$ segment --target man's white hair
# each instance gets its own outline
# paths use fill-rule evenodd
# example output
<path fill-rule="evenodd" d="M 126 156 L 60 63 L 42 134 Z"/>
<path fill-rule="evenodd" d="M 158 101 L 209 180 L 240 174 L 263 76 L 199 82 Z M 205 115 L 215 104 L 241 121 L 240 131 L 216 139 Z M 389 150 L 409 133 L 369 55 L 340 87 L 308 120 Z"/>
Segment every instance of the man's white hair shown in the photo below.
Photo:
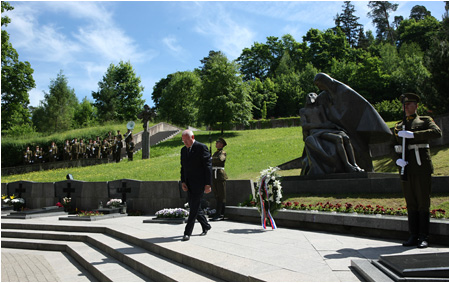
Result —
<path fill-rule="evenodd" d="M 187 129 L 183 131 L 182 136 L 187 135 L 191 136 L 190 137 L 194 136 L 194 132 L 193 134 L 192 130 Z"/>

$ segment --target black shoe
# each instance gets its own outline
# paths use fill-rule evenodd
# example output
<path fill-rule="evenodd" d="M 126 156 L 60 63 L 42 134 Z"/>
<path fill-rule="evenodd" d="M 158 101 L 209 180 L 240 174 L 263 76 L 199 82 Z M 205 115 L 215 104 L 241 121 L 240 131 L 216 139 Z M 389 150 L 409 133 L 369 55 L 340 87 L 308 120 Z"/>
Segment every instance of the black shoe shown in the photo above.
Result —
<path fill-rule="evenodd" d="M 418 237 L 414 235 L 411 235 L 407 241 L 402 243 L 403 246 L 416 246 L 418 243 Z"/>
<path fill-rule="evenodd" d="M 221 215 L 216 215 L 218 214 L 214 215 L 211 219 L 210 217 L 210 221 L 215 221 L 219 220 L 220 216 Z"/>
<path fill-rule="evenodd" d="M 428 246 L 427 238 L 419 238 L 418 241 L 417 248 L 427 248 Z"/>
<path fill-rule="evenodd" d="M 182 239 L 182 241 L 188 241 L 190 238 L 190 236 L 188 235 L 184 235 Z"/>
<path fill-rule="evenodd" d="M 207 230 L 203 230 L 203 232 L 199 235 L 202 236 L 206 236 L 208 231 L 211 230 L 211 225 Z"/>

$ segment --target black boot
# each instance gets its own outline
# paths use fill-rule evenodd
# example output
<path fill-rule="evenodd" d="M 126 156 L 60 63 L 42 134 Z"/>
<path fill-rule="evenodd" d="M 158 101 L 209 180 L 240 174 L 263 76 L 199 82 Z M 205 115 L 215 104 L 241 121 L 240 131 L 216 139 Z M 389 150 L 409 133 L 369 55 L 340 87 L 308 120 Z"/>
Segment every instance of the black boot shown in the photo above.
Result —
<path fill-rule="evenodd" d="M 417 247 L 420 248 L 427 248 L 428 246 L 428 238 L 429 230 L 430 216 L 428 211 L 420 211 L 419 214 L 419 235 Z"/>
<path fill-rule="evenodd" d="M 222 203 L 221 212 L 221 217 L 223 221 L 225 218 L 225 211 L 226 203 L 224 202 Z"/>
<path fill-rule="evenodd" d="M 415 246 L 418 244 L 419 224 L 419 215 L 418 211 L 415 211 L 411 210 L 413 211 L 408 211 L 408 223 L 410 236 L 407 241 L 402 244 L 404 246 Z"/>

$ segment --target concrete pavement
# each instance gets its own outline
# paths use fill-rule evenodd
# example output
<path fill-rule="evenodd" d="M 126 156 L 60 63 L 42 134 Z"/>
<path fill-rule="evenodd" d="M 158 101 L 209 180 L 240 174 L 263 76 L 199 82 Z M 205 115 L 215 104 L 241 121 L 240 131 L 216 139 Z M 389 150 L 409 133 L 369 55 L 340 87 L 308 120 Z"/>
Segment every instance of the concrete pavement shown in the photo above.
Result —
<path fill-rule="evenodd" d="M 196 224 L 191 240 L 186 242 L 181 241 L 184 225 L 149 223 L 142 223 L 153 216 L 129 217 L 131 216 L 87 222 L 83 221 L 68 221 L 58 220 L 58 217 L 46 217 L 22 220 L 2 219 L 2 225 L 9 223 L 30 224 L 70 233 L 71 228 L 83 227 L 84 234 L 89 234 L 89 228 L 105 228 L 124 239 L 129 236 L 130 241 L 148 243 L 162 255 L 171 251 L 180 262 L 192 266 L 201 265 L 202 272 L 208 273 L 208 269 L 215 268 L 211 275 L 231 281 L 251 281 L 316 282 L 357 282 L 363 280 L 350 269 L 351 259 L 378 259 L 380 255 L 444 252 L 449 252 L 448 247 L 431 245 L 428 249 L 405 248 L 401 246 L 401 242 L 394 240 L 291 229 L 280 227 L 275 230 L 264 230 L 260 225 L 227 221 L 211 222 L 212 228 L 205 237 L 199 236 L 202 231 L 200 225 Z M 2 282 L 24 281 L 50 282 L 98 281 L 67 253 L 55 251 L 29 250 L 2 248 Z M 107 243 L 124 253 L 143 256 L 143 251 L 125 247 L 105 238 L 103 242 Z M 13 230 L 2 228 L 2 243 L 9 238 L 3 237 L 3 231 Z M 181 281 L 192 281 L 187 277 L 181 277 Z M 150 281 L 141 276 L 144 281 Z"/>

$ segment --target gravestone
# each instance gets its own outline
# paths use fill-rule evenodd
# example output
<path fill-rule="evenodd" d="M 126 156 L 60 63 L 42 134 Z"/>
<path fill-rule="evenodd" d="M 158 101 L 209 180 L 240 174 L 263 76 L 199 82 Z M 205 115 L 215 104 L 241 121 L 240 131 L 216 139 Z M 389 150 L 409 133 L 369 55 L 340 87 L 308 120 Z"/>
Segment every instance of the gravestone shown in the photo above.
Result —
<path fill-rule="evenodd" d="M 146 104 L 145 106 L 144 104 L 144 109 L 142 112 L 138 114 L 138 119 L 142 119 L 143 125 L 144 130 L 142 134 L 142 159 L 148 159 L 150 156 L 150 134 L 148 130 L 148 123 L 152 116 L 152 113 L 149 106 Z"/>
<path fill-rule="evenodd" d="M 83 208 L 76 206 L 81 204 L 82 203 L 81 198 L 81 191 L 83 186 L 83 182 L 82 181 L 70 180 L 66 180 L 64 181 L 56 182 L 55 185 L 55 193 L 56 197 L 59 202 L 63 203 L 63 198 L 67 197 L 71 199 L 71 209 L 74 210 L 76 209 L 81 210 Z"/>
<path fill-rule="evenodd" d="M 423 253 L 415 254 L 381 255 L 378 260 L 366 261 L 368 260 L 352 260 L 351 265 L 358 274 L 362 276 L 366 281 L 377 282 L 381 281 L 386 282 L 392 281 L 399 282 L 449 282 L 449 252 L 431 253 L 427 253 Z"/>
<path fill-rule="evenodd" d="M 122 199 L 122 205 L 126 204 L 128 209 L 134 209 L 134 201 L 140 198 L 140 192 L 141 182 L 136 180 L 126 179 L 118 180 L 108 182 L 108 199 Z"/>

